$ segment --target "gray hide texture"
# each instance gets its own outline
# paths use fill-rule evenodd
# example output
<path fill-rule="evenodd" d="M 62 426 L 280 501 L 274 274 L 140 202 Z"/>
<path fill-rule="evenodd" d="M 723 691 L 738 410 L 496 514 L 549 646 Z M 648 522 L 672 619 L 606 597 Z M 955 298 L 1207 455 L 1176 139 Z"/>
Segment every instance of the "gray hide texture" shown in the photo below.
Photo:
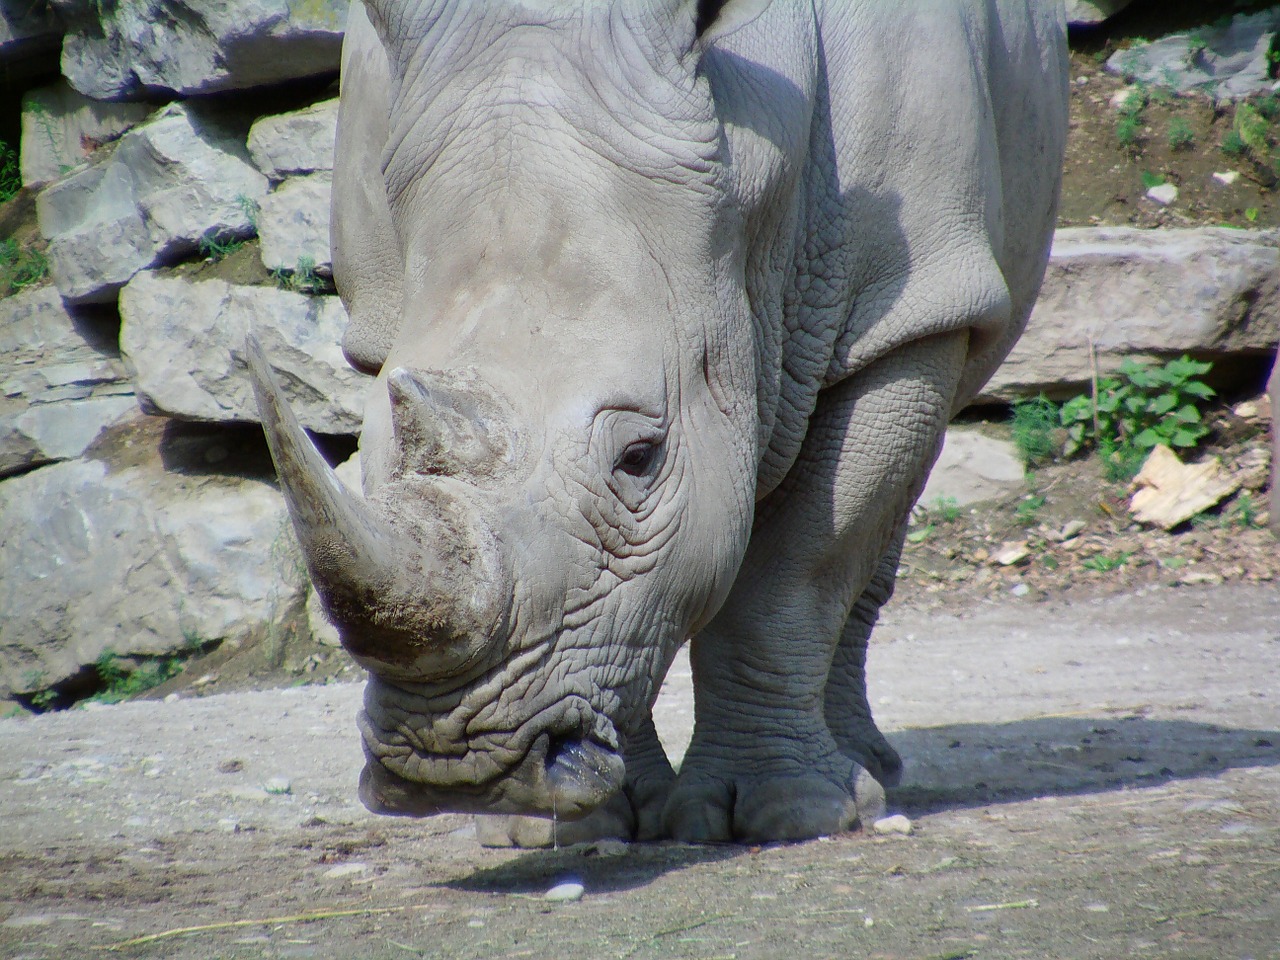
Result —
<path fill-rule="evenodd" d="M 357 365 L 376 371 L 361 440 L 365 498 L 347 496 L 296 426 L 252 344 L 260 408 L 312 576 L 345 646 L 372 671 L 360 723 L 367 759 L 360 795 L 372 809 L 415 816 L 456 809 L 507 815 L 487 836 L 530 841 L 529 814 L 565 821 L 559 839 L 599 836 L 766 841 L 827 835 L 879 814 L 902 765 L 871 719 L 862 671 L 869 632 L 892 588 L 905 520 L 929 473 L 948 417 L 983 385 L 1021 331 L 1043 275 L 1054 219 L 1066 122 L 1066 32 L 1061 4 L 1017 0 L 615 1 L 568 0 L 373 0 L 354 6 L 346 40 L 332 211 L 335 278 L 351 316 L 344 349 Z M 677 647 L 690 637 L 697 698 L 695 735 L 677 778 L 657 743 L 649 709 Z"/>

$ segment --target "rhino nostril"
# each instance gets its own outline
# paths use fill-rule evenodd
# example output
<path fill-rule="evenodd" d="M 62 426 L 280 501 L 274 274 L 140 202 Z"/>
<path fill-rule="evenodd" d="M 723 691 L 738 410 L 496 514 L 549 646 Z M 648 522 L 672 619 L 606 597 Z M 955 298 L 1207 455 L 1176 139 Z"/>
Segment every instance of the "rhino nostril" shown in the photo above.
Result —
<path fill-rule="evenodd" d="M 570 818 L 583 815 L 603 802 L 621 786 L 625 775 L 625 764 L 616 752 L 589 739 L 552 735 L 549 740 L 545 756 L 546 776 L 555 796 L 561 803 L 561 814 L 568 812 Z"/>

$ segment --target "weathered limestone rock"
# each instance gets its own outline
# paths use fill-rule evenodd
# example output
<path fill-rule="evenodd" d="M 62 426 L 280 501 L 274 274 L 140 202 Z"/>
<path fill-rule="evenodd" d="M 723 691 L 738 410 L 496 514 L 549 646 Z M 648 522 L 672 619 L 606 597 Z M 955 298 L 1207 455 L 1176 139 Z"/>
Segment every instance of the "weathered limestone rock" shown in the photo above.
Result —
<path fill-rule="evenodd" d="M 1070 25 L 1085 26 L 1095 25 L 1103 22 L 1129 5 L 1132 0 L 1067 0 L 1067 20 Z"/>
<path fill-rule="evenodd" d="M 274 181 L 293 175 L 332 170 L 339 100 L 335 98 L 298 111 L 261 118 L 255 122 L 249 132 L 247 144 L 250 155 L 260 171 Z"/>
<path fill-rule="evenodd" d="M 142 103 L 107 103 L 86 98 L 61 81 L 53 85 L 28 92 L 23 99 L 21 142 L 21 175 L 25 186 L 36 187 L 57 179 L 87 160 L 94 150 L 145 120 L 155 107 Z"/>
<path fill-rule="evenodd" d="M 1116 371 L 1124 357 L 1156 360 L 1187 353 L 1210 357 L 1234 352 L 1267 355 L 1280 340 L 1280 230 L 1246 231 L 1217 228 L 1149 231 L 1127 228 L 1070 228 L 1057 231 L 1044 284 L 1024 335 L 983 392 L 986 398 L 1011 399 L 1044 391 L 1061 395 L 1074 392 L 1091 380 L 1090 344 L 1094 348 L 1100 374 Z"/>
<path fill-rule="evenodd" d="M 41 229 L 50 242 L 48 256 L 52 275 L 64 297 L 72 302 L 109 302 L 137 271 L 195 251 L 203 235 L 248 236 L 253 232 L 252 210 L 266 194 L 267 180 L 249 162 L 241 136 L 191 104 L 174 104 L 159 112 L 153 120 L 124 134 L 114 151 L 101 162 L 58 181 L 39 194 L 37 208 Z"/>
<path fill-rule="evenodd" d="M 77 457 L 110 425 L 138 411 L 136 400 L 118 351 L 114 324 L 90 316 L 69 314 L 55 288 L 47 286 L 25 290 L 0 301 L 0 477 L 44 463 Z"/>
<path fill-rule="evenodd" d="M 959 506 L 999 497 L 1025 489 L 1025 468 L 1015 446 L 1010 442 L 987 436 L 974 429 L 953 425 L 947 429 L 943 448 L 918 503 L 927 508 L 941 499 L 953 500 Z"/>
<path fill-rule="evenodd" d="M 244 364 L 243 343 L 250 328 L 255 329 L 301 423 L 309 429 L 330 434 L 356 434 L 362 421 L 364 396 L 372 380 L 349 367 L 339 348 L 346 315 L 337 297 L 313 297 L 268 287 L 238 286 L 219 280 L 197 281 L 147 272 L 138 276 L 120 293 L 121 349 L 135 377 L 136 389 L 145 408 L 178 417 L 203 421 L 256 422 L 258 414 Z"/>
<path fill-rule="evenodd" d="M 1158 84 L 1183 93 L 1197 90 L 1219 100 L 1234 100 L 1275 90 L 1276 82 L 1271 76 L 1270 49 L 1276 34 L 1280 29 L 1280 8 L 1251 14 L 1237 14 L 1228 24 L 1208 26 L 1190 33 L 1174 34 L 1149 43 L 1137 43 L 1112 55 L 1106 63 L 1107 70 L 1147 84 Z"/>
<path fill-rule="evenodd" d="M 42 690 L 73 676 L 108 650 L 120 655 L 167 655 L 194 641 L 243 640 L 262 635 L 284 616 L 299 617 L 305 584 L 299 563 L 280 558 L 295 549 L 282 498 L 268 480 L 269 468 L 261 462 L 262 480 L 208 474 L 207 458 L 221 456 L 213 441 L 206 445 L 206 456 L 167 470 L 154 441 L 144 457 L 136 440 L 131 465 L 119 470 L 96 460 L 78 460 L 44 467 L 0 483 L 0 606 L 0 696 Z M 173 467 L 174 451 L 164 453 Z"/>
<path fill-rule="evenodd" d="M 331 173 L 323 172 L 307 176 L 291 177 L 266 197 L 262 204 L 258 223 L 261 257 L 268 270 L 284 269 L 294 270 L 302 259 L 310 260 L 315 268 L 327 273 L 332 270 L 329 237 L 330 217 Z"/>
<path fill-rule="evenodd" d="M 54 0 L 69 25 L 62 55 L 62 72 L 77 90 L 94 98 L 108 100 L 154 95 L 191 95 L 246 88 L 336 72 L 349 0 L 138 0 L 100 5 L 93 0 Z"/>

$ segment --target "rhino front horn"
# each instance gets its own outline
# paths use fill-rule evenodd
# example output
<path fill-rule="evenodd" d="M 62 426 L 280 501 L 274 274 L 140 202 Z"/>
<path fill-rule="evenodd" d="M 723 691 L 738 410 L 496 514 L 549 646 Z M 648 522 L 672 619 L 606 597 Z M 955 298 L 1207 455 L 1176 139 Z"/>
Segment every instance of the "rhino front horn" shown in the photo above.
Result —
<path fill-rule="evenodd" d="M 312 581 L 347 650 L 365 667 L 389 679 L 424 681 L 441 679 L 471 666 L 489 647 L 496 625 L 499 592 L 493 578 L 484 576 L 495 569 L 474 546 L 474 533 L 461 528 L 462 505 L 440 498 L 429 515 L 409 518 L 356 497 L 346 489 L 306 435 L 284 399 L 255 336 L 248 335 L 245 347 L 260 416 L 282 490 Z"/>

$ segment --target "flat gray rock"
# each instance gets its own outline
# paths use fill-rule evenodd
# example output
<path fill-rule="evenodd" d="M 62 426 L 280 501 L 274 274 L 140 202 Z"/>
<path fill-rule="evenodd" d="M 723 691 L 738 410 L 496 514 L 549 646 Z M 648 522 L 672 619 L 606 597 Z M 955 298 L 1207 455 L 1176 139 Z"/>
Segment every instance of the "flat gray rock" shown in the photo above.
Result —
<path fill-rule="evenodd" d="M 320 172 L 305 176 L 289 177 L 264 199 L 258 219 L 261 259 L 268 270 L 296 270 L 300 262 L 309 261 L 314 269 L 327 273 L 331 271 L 330 239 L 330 203 L 332 180 L 330 172 Z"/>
<path fill-rule="evenodd" d="M 90 315 L 70 314 L 53 286 L 28 289 L 0 301 L 0 477 L 47 462 L 78 457 L 105 428 L 137 411 L 137 402 L 116 345 L 116 326 L 107 319 Z"/>
<path fill-rule="evenodd" d="M 0 694 L 38 691 L 72 677 L 108 651 L 121 655 L 166 656 L 197 642 L 244 639 L 268 629 L 287 614 L 297 616 L 305 593 L 297 562 L 284 562 L 292 535 L 281 495 L 265 480 L 166 469 L 158 451 L 151 451 L 141 464 L 120 469 L 96 460 L 77 460 L 41 468 L 0 483 L 0 610 Z"/>
<path fill-rule="evenodd" d="M 36 200 L 40 227 L 49 242 L 49 269 L 64 298 L 72 302 L 110 302 L 129 279 L 140 270 L 196 252 L 200 239 L 207 235 L 248 237 L 253 231 L 253 208 L 266 194 L 267 180 L 250 162 L 243 146 L 243 134 L 224 124 L 221 117 L 187 104 L 173 104 L 122 137 L 114 150 L 94 165 L 75 172 L 46 188 Z"/>
<path fill-rule="evenodd" d="M 156 109 L 153 105 L 144 103 L 111 103 L 93 100 L 75 91 L 62 80 L 55 84 L 30 91 L 23 98 L 20 166 L 23 184 L 29 187 L 38 187 L 64 176 L 89 159 L 94 150 L 142 122 Z"/>
<path fill-rule="evenodd" d="M 332 170 L 338 107 L 336 97 L 298 111 L 259 118 L 251 127 L 247 142 L 249 153 L 260 171 L 274 181 L 298 174 Z"/>
<path fill-rule="evenodd" d="M 922 506 L 929 507 L 941 499 L 952 500 L 959 506 L 991 499 L 1023 490 L 1025 486 L 1025 468 L 1015 446 L 1011 442 L 987 436 L 972 428 L 953 426 L 947 430 L 943 448 L 919 500 Z"/>
<path fill-rule="evenodd" d="M 1276 33 L 1280 28 L 1280 8 L 1250 14 L 1238 14 L 1225 24 L 1208 26 L 1186 33 L 1173 34 L 1151 42 L 1138 42 L 1113 54 L 1106 62 L 1106 70 L 1152 85 L 1160 85 L 1182 93 L 1195 91 L 1207 94 L 1216 100 L 1236 100 L 1273 91 L 1278 84 L 1271 74 L 1270 52 Z"/>
<path fill-rule="evenodd" d="M 255 330 L 301 423 L 309 429 L 330 434 L 358 434 L 363 417 L 364 396 L 373 379 L 352 369 L 341 354 L 340 341 L 347 317 L 338 297 L 309 296 L 270 287 L 233 285 L 221 280 L 197 280 L 148 272 L 138 276 L 120 293 L 121 347 L 143 405 L 149 410 L 185 419 L 216 422 L 257 422 L 258 415 L 243 356 L 243 343 L 250 329 Z"/>
<path fill-rule="evenodd" d="M 1246 231 L 1221 228 L 1150 230 L 1115 227 L 1058 229 L 1045 281 L 1023 337 L 983 391 L 985 398 L 1007 400 L 1044 391 L 1064 395 L 1091 381 L 1091 347 L 1102 375 L 1115 371 L 1126 357 L 1155 360 L 1186 352 L 1207 355 L 1241 353 L 1268 354 L 1280 338 L 1280 232 L 1272 230 Z"/>
<path fill-rule="evenodd" d="M 136 0 L 101 5 L 93 0 L 54 0 L 69 25 L 62 53 L 62 72 L 77 90 L 96 99 L 113 100 L 146 96 L 185 96 L 241 89 L 337 72 L 349 0 Z"/>

